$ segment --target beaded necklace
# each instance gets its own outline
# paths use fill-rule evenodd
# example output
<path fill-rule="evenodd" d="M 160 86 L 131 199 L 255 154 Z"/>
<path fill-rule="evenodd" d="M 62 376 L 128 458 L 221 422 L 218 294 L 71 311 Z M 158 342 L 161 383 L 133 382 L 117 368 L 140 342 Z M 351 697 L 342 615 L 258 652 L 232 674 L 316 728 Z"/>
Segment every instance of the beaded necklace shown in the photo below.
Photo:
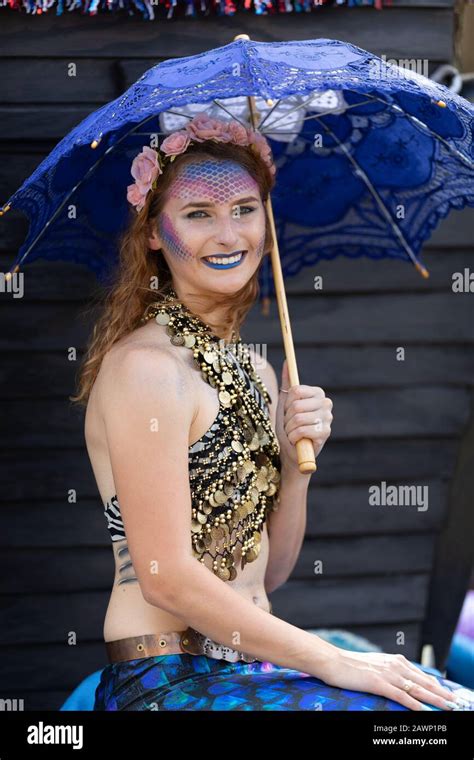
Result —
<path fill-rule="evenodd" d="M 193 350 L 194 362 L 202 377 L 212 387 L 218 389 L 219 404 L 224 428 L 215 445 L 204 450 L 197 467 L 190 454 L 192 505 L 191 536 L 194 556 L 204 563 L 204 556 L 209 555 L 212 559 L 212 571 L 223 580 L 233 580 L 237 577 L 236 558 L 239 544 L 241 548 L 241 570 L 260 555 L 261 530 L 269 512 L 277 507 L 281 468 L 279 443 L 268 416 L 251 390 L 251 383 L 256 386 L 267 404 L 272 401 L 269 392 L 252 365 L 248 348 L 234 332 L 235 343 L 227 344 L 214 333 L 211 328 L 179 301 L 174 289 L 170 289 L 163 300 L 149 304 L 142 319 L 142 325 L 152 318 L 165 327 L 172 345 L 183 346 Z M 174 298 L 179 303 L 169 303 Z M 244 374 L 252 381 L 245 380 Z"/>

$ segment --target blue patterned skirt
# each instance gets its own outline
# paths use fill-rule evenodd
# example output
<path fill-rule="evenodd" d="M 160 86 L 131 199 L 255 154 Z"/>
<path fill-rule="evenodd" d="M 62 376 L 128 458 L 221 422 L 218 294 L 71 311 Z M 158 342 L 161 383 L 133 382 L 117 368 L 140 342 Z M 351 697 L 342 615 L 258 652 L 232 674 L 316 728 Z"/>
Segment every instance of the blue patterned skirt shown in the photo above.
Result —
<path fill-rule="evenodd" d="M 409 709 L 399 703 L 377 695 L 332 687 L 314 676 L 265 661 L 231 663 L 206 656 L 182 653 L 170 655 L 158 655 L 108 664 L 104 669 L 95 693 L 94 709 L 103 711 L 188 710 L 226 711 L 231 710 L 261 711 L 266 710 L 300 711 L 305 710 L 343 710 L 400 711 Z M 454 691 L 465 688 L 414 662 L 423 671 L 434 674 L 445 687 Z"/>

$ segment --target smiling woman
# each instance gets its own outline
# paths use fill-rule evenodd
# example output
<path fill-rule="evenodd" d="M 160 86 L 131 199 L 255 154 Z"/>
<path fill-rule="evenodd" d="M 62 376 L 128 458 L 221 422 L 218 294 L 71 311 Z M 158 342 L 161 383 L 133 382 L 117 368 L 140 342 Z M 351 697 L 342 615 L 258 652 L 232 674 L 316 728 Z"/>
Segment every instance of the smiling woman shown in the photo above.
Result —
<path fill-rule="evenodd" d="M 112 540 L 116 571 L 103 631 L 108 659 L 95 695 L 95 710 L 368 710 L 424 709 L 423 701 L 445 710 L 452 693 L 446 685 L 398 655 L 349 653 L 272 615 L 268 594 L 283 582 L 303 538 L 308 480 L 289 465 L 301 424 L 313 423 L 316 409 L 326 421 L 332 416 L 321 388 L 294 386 L 285 401 L 286 410 L 278 403 L 273 369 L 264 370 L 273 398 L 239 335 L 243 320 L 257 298 L 259 268 L 272 243 L 264 202 L 275 181 L 266 150 L 246 128 L 228 128 L 203 116 L 190 122 L 189 133 L 170 136 L 162 145 L 173 151 L 171 161 L 146 146 L 133 170 L 136 181 L 128 196 L 136 213 L 122 241 L 117 279 L 108 294 L 82 368 L 77 401 L 86 404 L 86 443 Z"/>
<path fill-rule="evenodd" d="M 226 308 L 230 298 L 245 287 L 251 275 L 255 276 L 258 272 L 268 240 L 265 216 L 265 209 L 259 184 L 240 163 L 229 158 L 213 158 L 195 154 L 192 159 L 188 154 L 177 170 L 173 181 L 168 188 L 156 225 L 149 240 L 150 249 L 162 252 L 178 293 L 181 284 L 186 285 L 188 299 L 192 288 L 208 295 L 214 315 L 220 317 L 216 306 L 215 294 L 224 295 Z M 212 276 L 201 267 L 217 271 L 240 270 L 232 277 Z M 206 313 L 206 307 L 200 306 L 201 313 Z M 224 313 L 220 320 L 225 323 Z"/>

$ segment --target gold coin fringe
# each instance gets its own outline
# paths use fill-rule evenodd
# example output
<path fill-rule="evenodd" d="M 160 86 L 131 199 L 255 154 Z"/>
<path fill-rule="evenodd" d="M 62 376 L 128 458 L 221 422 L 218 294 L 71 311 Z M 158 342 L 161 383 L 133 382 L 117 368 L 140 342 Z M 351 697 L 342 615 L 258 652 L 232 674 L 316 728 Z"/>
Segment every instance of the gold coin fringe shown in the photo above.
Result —
<path fill-rule="evenodd" d="M 238 355 L 229 356 L 230 347 L 212 332 L 211 328 L 181 303 L 169 305 L 167 295 L 163 301 L 155 302 L 147 306 L 142 324 L 152 318 L 165 327 L 173 345 L 181 345 L 193 350 L 195 364 L 205 381 L 218 391 L 220 413 L 215 421 L 222 421 L 218 435 L 206 441 L 202 452 L 189 453 L 192 514 L 191 534 L 194 556 L 204 563 L 205 554 L 212 557 L 214 573 L 224 581 L 236 579 L 236 563 L 237 546 L 241 545 L 241 569 L 259 557 L 262 527 L 270 511 L 277 508 L 276 499 L 279 491 L 281 467 L 279 442 L 273 431 L 269 418 L 245 383 L 235 365 L 236 361 L 260 392 L 267 404 L 271 401 L 269 392 L 252 365 L 248 348 L 238 339 L 237 343 Z M 172 289 L 169 294 L 173 298 L 178 298 Z"/>

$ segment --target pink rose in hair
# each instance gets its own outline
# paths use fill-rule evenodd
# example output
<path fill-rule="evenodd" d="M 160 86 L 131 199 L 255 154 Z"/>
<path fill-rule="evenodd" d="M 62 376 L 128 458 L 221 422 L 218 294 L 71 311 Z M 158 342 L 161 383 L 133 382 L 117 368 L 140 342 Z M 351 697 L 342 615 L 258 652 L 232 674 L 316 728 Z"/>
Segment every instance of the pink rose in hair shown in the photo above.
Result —
<path fill-rule="evenodd" d="M 134 206 L 135 206 L 137 211 L 139 211 L 143 208 L 145 201 L 146 195 L 141 192 L 137 184 L 132 184 L 127 187 L 127 201 Z"/>
<path fill-rule="evenodd" d="M 271 156 L 271 149 L 269 144 L 263 134 L 257 131 L 252 131 L 251 140 L 256 146 L 259 152 L 263 159 L 267 156 Z"/>
<path fill-rule="evenodd" d="M 245 146 L 249 144 L 249 134 L 247 128 L 243 125 L 235 121 L 231 121 L 226 124 L 226 131 L 229 135 L 231 141 L 239 145 Z"/>
<path fill-rule="evenodd" d="M 161 145 L 161 151 L 169 156 L 181 154 L 186 150 L 190 142 L 189 134 L 184 129 L 170 134 L 167 138 L 165 138 Z"/>
<path fill-rule="evenodd" d="M 273 162 L 273 158 L 271 148 L 267 140 L 262 133 L 251 129 L 251 136 L 250 138 L 253 148 L 256 152 L 267 165 L 273 175 L 275 173 L 276 169 Z"/>
<path fill-rule="evenodd" d="M 227 125 L 223 125 L 218 136 L 217 134 L 214 139 L 218 141 L 219 142 L 229 143 L 233 141 L 232 135 L 227 128 Z"/>
<path fill-rule="evenodd" d="M 213 138 L 220 139 L 221 136 L 225 128 L 225 123 L 221 120 L 215 119 L 210 117 L 204 113 L 200 113 L 192 119 L 185 127 L 192 140 L 199 142 Z"/>
<path fill-rule="evenodd" d="M 145 145 L 141 153 L 136 156 L 132 162 L 131 173 L 135 180 L 140 191 L 144 196 L 150 190 L 153 183 L 162 171 L 159 165 L 157 151 Z"/>

